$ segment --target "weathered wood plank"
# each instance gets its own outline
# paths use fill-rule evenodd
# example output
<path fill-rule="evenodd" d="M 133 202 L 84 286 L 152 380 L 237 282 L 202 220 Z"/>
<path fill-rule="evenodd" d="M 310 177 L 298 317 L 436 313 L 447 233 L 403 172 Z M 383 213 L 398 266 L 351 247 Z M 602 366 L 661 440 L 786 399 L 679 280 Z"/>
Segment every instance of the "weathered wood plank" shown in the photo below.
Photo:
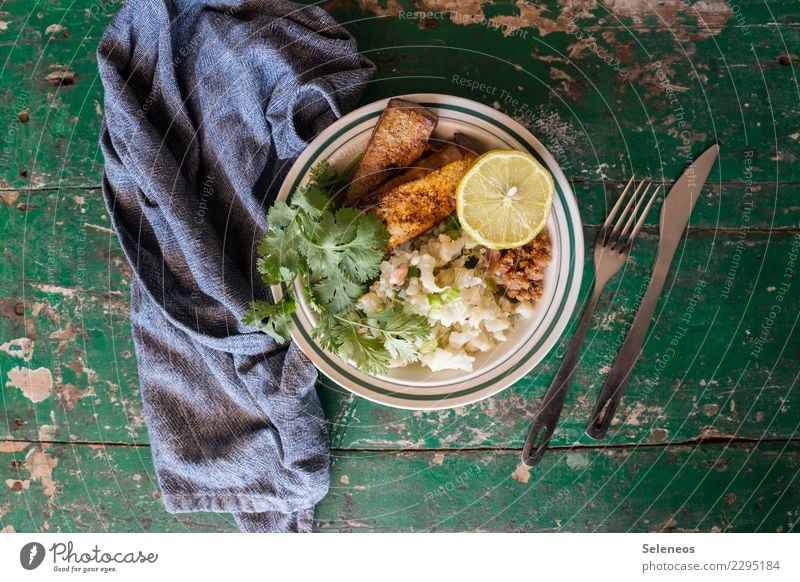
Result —
<path fill-rule="evenodd" d="M 172 515 L 164 510 L 155 478 L 149 447 L 128 447 L 80 446 L 44 443 L 0 444 L 0 529 L 9 527 L 18 532 L 142 532 L 236 531 L 236 526 L 231 514 L 197 513 Z"/>
<path fill-rule="evenodd" d="M 792 256 L 800 246 L 800 234 L 793 232 L 750 232 L 744 240 L 732 232 L 699 231 L 690 235 L 687 246 L 679 251 L 654 331 L 635 370 L 612 437 L 617 443 L 670 442 L 730 436 L 755 439 L 792 437 L 796 432 L 797 382 L 800 339 L 796 326 L 800 302 L 795 266 L 784 276 Z M 87 293 L 80 289 L 30 281 L 15 284 L 5 278 L 0 323 L 0 342 L 34 340 L 34 350 L 29 362 L 21 358 L 16 345 L 8 345 L 0 355 L 0 374 L 6 384 L 12 369 L 47 369 L 54 379 L 43 400 L 35 403 L 14 385 L 2 388 L 7 421 L 0 421 L 0 437 L 37 439 L 39 423 L 56 423 L 59 439 L 80 441 L 147 442 L 127 317 L 127 293 Z M 377 406 L 332 386 L 321 390 L 330 424 L 332 445 L 343 448 L 519 446 L 535 408 L 555 372 L 570 334 L 540 367 L 511 389 L 492 399 L 454 411 L 416 413 Z M 580 438 L 596 394 L 626 330 L 650 272 L 656 244 L 653 233 L 644 234 L 624 274 L 612 282 L 593 323 L 555 444 L 568 444 Z M 587 258 L 584 296 L 592 272 Z M 24 302 L 22 317 L 16 311 L 18 302 Z"/>
<path fill-rule="evenodd" d="M 66 286 L 121 291 L 128 289 L 130 273 L 121 253 L 104 207 L 100 190 L 63 188 L 51 190 L 0 190 L 0 237 L 5 255 L 0 265 L 0 278 L 9 276 L 40 281 L 55 280 Z M 692 216 L 690 229 L 766 230 L 775 229 L 796 229 L 800 224 L 800 200 L 791 186 L 777 188 L 768 184 L 747 187 L 739 184 L 712 184 L 704 188 Z M 604 183 L 575 181 L 573 186 L 584 227 L 600 225 L 625 184 L 613 181 Z M 655 228 L 660 216 L 657 207 L 648 219 L 647 226 Z"/>
<path fill-rule="evenodd" d="M 316 512 L 317 527 L 324 531 L 662 531 L 792 531 L 798 524 L 798 444 L 765 443 L 755 446 L 717 446 L 554 451 L 532 472 L 518 466 L 518 451 L 391 453 L 376 455 L 345 453 L 335 459 L 331 491 Z"/>
<path fill-rule="evenodd" d="M 0 18 L 4 23 L 0 37 L 0 45 L 12 45 L 29 44 L 47 49 L 64 42 L 75 44 L 83 39 L 97 40 L 107 24 L 123 5 L 122 0 L 56 0 L 23 2 L 11 0 L 1 0 L 0 5 Z"/>
<path fill-rule="evenodd" d="M 315 529 L 325 531 L 793 531 L 800 518 L 797 480 L 800 469 L 800 444 L 795 442 L 683 447 L 645 447 L 553 451 L 537 469 L 529 472 L 517 466 L 519 451 L 445 451 L 365 453 L 334 451 L 330 492 L 316 508 Z M 235 531 L 232 516 L 203 513 L 173 516 L 165 512 L 160 502 L 148 448 L 22 443 L 15 452 L 0 453 L 0 528 L 12 527 L 17 531 L 79 532 L 84 531 Z"/>
<path fill-rule="evenodd" d="M 706 27 L 714 28 L 724 22 L 726 27 L 745 29 L 778 25 L 795 25 L 800 17 L 800 10 L 784 0 L 740 0 L 735 7 L 720 1 L 674 0 L 652 5 L 642 5 L 634 14 L 630 7 L 616 6 L 615 2 L 603 2 L 607 10 L 589 5 L 575 21 L 585 30 L 635 30 L 642 33 L 658 30 L 674 30 L 677 35 L 686 34 L 685 29 L 701 35 Z M 0 3 L 0 17 L 4 23 L 0 44 L 30 43 L 43 45 L 76 37 L 97 40 L 105 26 L 122 6 L 122 0 L 52 0 L 36 3 L 36 13 L 32 16 L 30 4 L 5 0 Z M 516 0 L 494 0 L 465 5 L 461 8 L 464 18 L 455 18 L 456 22 L 469 23 L 468 17 L 485 17 L 493 21 L 483 26 L 498 28 L 501 33 L 517 26 L 534 30 L 540 27 L 548 34 L 564 5 L 563 0 L 547 0 L 537 3 L 541 17 L 537 19 Z M 442 11 L 456 10 L 445 1 L 427 0 L 390 3 L 378 3 L 367 0 L 335 0 L 319 3 L 312 0 L 299 0 L 301 4 L 319 4 L 344 23 L 366 14 L 409 20 L 409 16 L 399 16 L 400 11 L 441 12 L 431 19 L 443 19 Z M 423 21 L 421 26 L 431 26 Z"/>
<path fill-rule="evenodd" d="M 321 388 L 335 452 L 331 493 L 319 507 L 316 528 L 326 531 L 487 530 L 647 531 L 662 530 L 790 531 L 798 523 L 798 442 L 711 444 L 714 440 L 794 438 L 797 434 L 798 293 L 794 260 L 800 204 L 796 191 L 800 150 L 796 44 L 800 39 L 798 7 L 778 0 L 743 2 L 669 0 L 646 6 L 608 1 L 578 13 L 574 29 L 555 0 L 535 6 L 511 0 L 460 5 L 431 0 L 380 3 L 339 0 L 326 4 L 380 68 L 363 101 L 414 91 L 445 92 L 481 100 L 518 118 L 553 150 L 574 182 L 585 224 L 596 225 L 631 169 L 669 182 L 683 169 L 688 154 L 715 140 L 722 145 L 722 159 L 695 213 L 691 233 L 660 318 L 634 376 L 610 443 L 636 445 L 604 450 L 576 446 L 597 389 L 634 308 L 653 257 L 653 232 L 644 236 L 626 272 L 600 310 L 555 445 L 542 467 L 529 474 L 515 470 L 521 438 L 569 338 L 532 375 L 498 397 L 451 412 L 413 413 L 376 406 L 333 387 Z M 147 442 L 127 318 L 128 272 L 104 215 L 98 192 L 102 161 L 96 144 L 104 107 L 94 54 L 97 38 L 121 2 L 57 0 L 37 3 L 0 1 L 0 242 L 0 385 L 5 423 L 0 422 L 0 524 L 22 531 L 234 531 L 230 515 L 166 515 L 156 494 L 149 447 L 66 444 L 74 442 Z M 421 18 L 406 11 L 454 9 L 454 13 Z M 697 439 L 701 445 L 663 446 Z"/>
<path fill-rule="evenodd" d="M 99 190 L 56 189 L 52 190 L 14 190 L 0 191 L 0 238 L 3 254 L 0 264 L 0 280 L 8 282 L 27 281 L 51 284 L 97 294 L 128 294 L 131 270 L 121 251 L 105 210 Z"/>
<path fill-rule="evenodd" d="M 3 418 L 0 422 L 0 438 L 42 438 L 43 430 L 53 438 L 66 441 L 75 440 L 105 442 L 142 442 L 146 434 L 128 317 L 127 299 L 117 292 L 95 294 L 57 284 L 28 282 L 13 285 L 4 283 L 0 304 L 0 370 Z"/>
<path fill-rule="evenodd" d="M 553 152 L 563 151 L 562 162 L 569 176 L 594 179 L 605 176 L 621 178 L 634 170 L 659 177 L 675 176 L 701 145 L 717 141 L 722 145 L 721 169 L 722 181 L 742 181 L 751 175 L 759 181 L 795 180 L 792 161 L 797 159 L 800 143 L 792 137 L 794 122 L 785 123 L 798 99 L 794 65 L 784 66 L 779 63 L 782 32 L 791 47 L 793 30 L 752 31 L 753 39 L 744 39 L 740 31 L 727 28 L 709 38 L 680 42 L 669 31 L 652 31 L 645 37 L 634 32 L 601 34 L 588 46 L 573 34 L 558 31 L 539 39 L 534 31 L 529 41 L 512 36 L 503 39 L 500 32 L 484 29 L 465 35 L 449 20 L 436 21 L 433 30 L 388 17 L 370 25 L 361 43 L 379 66 L 381 81 L 371 85 L 365 100 L 398 92 L 433 91 L 455 94 L 491 104 L 528 125 Z M 427 64 L 425 70 L 410 75 L 406 63 L 413 60 Z M 624 76 L 609 66 L 604 57 L 621 62 Z M 745 166 L 745 151 L 753 149 L 753 166 Z"/>
<path fill-rule="evenodd" d="M 127 262 L 122 255 L 104 208 L 99 190 L 65 189 L 52 190 L 0 190 L 0 238 L 3 254 L 0 264 L 0 280 L 11 282 L 22 280 L 46 283 L 97 293 L 121 293 L 127 296 L 131 273 Z M 709 229 L 725 228 L 733 231 L 730 235 L 745 234 L 745 230 L 791 229 L 800 223 L 800 205 L 780 204 L 774 192 L 761 196 L 734 185 L 726 185 L 721 189 L 710 187 L 705 189 L 694 213 L 690 228 Z M 575 182 L 575 190 L 585 227 L 599 225 L 623 185 L 619 183 L 602 184 Z M 658 213 L 654 212 L 647 223 L 654 228 L 658 221 Z"/>
<path fill-rule="evenodd" d="M 398 10 L 444 7 L 436 2 L 373 4 L 362 11 L 353 2 L 329 5 L 359 41 L 359 48 L 379 66 L 378 77 L 365 94 L 365 101 L 400 93 L 419 91 L 453 93 L 492 104 L 530 126 L 551 149 L 562 152 L 566 172 L 577 179 L 624 178 L 632 170 L 670 179 L 679 173 L 691 153 L 714 140 L 722 144 L 721 179 L 726 182 L 754 180 L 771 182 L 800 181 L 793 163 L 799 157 L 797 61 L 784 47 L 797 46 L 800 30 L 787 26 L 746 26 L 770 22 L 769 10 L 776 10 L 778 22 L 790 22 L 796 10 L 775 3 L 766 8 L 743 3 L 749 12 L 741 26 L 730 5 L 722 1 L 701 3 L 711 7 L 703 24 L 678 0 L 660 3 L 653 15 L 632 14 L 630 3 L 608 3 L 611 13 L 598 6 L 577 20 L 578 24 L 601 21 L 616 28 L 598 32 L 590 42 L 581 28 L 573 30 L 555 7 L 547 12 L 506 2 L 485 10 L 505 24 L 526 33 L 504 35 L 502 27 L 463 23 L 483 11 L 480 4 L 462 8 L 461 18 L 400 18 Z M 102 114 L 102 89 L 96 74 L 95 40 L 114 5 L 102 3 L 108 12 L 99 19 L 77 17 L 81 11 L 45 4 L 20 43 L 0 44 L 0 120 L 0 132 L 7 135 L 14 154 L 0 172 L 0 188 L 99 185 L 101 168 L 97 139 Z M 10 39 L 29 8 L 23 3 L 9 3 L 3 7 L 11 24 L 0 39 Z M 45 39 L 41 28 L 57 22 L 71 12 L 70 35 Z M 50 74 L 66 72 L 56 67 L 68 67 L 66 83 L 59 85 Z M 752 166 L 745 165 L 745 152 L 753 150 Z M 17 115 L 25 111 L 28 121 L 17 123 Z"/>

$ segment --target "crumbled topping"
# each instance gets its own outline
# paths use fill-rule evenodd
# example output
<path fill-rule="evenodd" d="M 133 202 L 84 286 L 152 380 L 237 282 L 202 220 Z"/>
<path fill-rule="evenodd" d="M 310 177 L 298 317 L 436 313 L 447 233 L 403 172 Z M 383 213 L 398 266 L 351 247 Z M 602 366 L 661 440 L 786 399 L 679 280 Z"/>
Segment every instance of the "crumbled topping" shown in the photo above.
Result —
<path fill-rule="evenodd" d="M 551 245 L 548 232 L 545 230 L 536 237 L 529 243 L 519 248 L 499 250 L 487 250 L 489 267 L 489 272 L 499 284 L 504 286 L 508 297 L 518 300 L 537 300 L 541 298 L 543 290 L 544 273 L 551 260 Z"/>

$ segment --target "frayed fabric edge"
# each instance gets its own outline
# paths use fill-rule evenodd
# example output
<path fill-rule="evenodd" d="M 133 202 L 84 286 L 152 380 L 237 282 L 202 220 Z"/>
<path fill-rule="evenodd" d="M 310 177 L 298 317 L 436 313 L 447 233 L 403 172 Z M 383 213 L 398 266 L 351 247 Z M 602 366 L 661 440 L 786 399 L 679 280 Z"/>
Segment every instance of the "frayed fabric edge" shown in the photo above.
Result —
<path fill-rule="evenodd" d="M 233 513 L 234 518 L 241 532 L 246 533 L 312 533 L 313 526 L 314 508 L 289 513 L 275 512 L 243 513 Z"/>
<path fill-rule="evenodd" d="M 200 511 L 221 512 L 231 512 L 240 531 L 244 533 L 307 533 L 312 532 L 314 512 L 314 507 L 292 508 L 288 504 L 276 509 L 274 498 L 266 499 L 260 496 L 248 496 L 240 494 L 200 494 L 168 495 L 164 496 L 162 491 L 162 500 L 168 513 L 192 513 Z"/>
<path fill-rule="evenodd" d="M 291 513 L 306 510 L 308 506 L 297 507 L 288 503 L 280 503 L 274 496 L 266 497 L 258 495 L 249 496 L 245 494 L 205 493 L 175 494 L 166 494 L 161 489 L 162 501 L 167 512 L 172 513 L 188 513 L 201 511 L 218 512 L 240 512 L 253 513 L 270 512 Z M 313 499 L 312 501 L 315 505 L 320 499 Z"/>

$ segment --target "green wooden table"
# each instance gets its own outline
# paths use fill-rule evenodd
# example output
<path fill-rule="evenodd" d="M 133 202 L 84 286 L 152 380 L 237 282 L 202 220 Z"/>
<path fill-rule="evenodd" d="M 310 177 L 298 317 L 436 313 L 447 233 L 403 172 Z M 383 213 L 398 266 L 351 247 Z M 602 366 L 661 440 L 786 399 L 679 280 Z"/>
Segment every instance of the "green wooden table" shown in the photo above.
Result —
<path fill-rule="evenodd" d="M 799 358 L 800 142 L 800 3 L 777 0 L 637 3 L 607 0 L 565 11 L 553 0 L 538 5 L 522 1 L 336 0 L 324 6 L 357 37 L 360 49 L 379 66 L 363 102 L 409 92 L 445 92 L 482 101 L 521 120 L 554 152 L 574 186 L 588 242 L 631 171 L 670 183 L 693 156 L 713 142 L 721 143 L 722 155 L 694 212 L 687 239 L 678 252 L 650 335 L 608 441 L 598 445 L 581 436 L 596 393 L 630 322 L 654 258 L 657 216 L 653 216 L 623 275 L 612 281 L 592 326 L 562 422 L 543 464 L 529 472 L 517 464 L 530 420 L 564 352 L 573 327 L 540 367 L 511 389 L 475 405 L 441 412 L 409 412 L 374 405 L 322 381 L 319 390 L 328 416 L 333 458 L 331 492 L 317 507 L 315 529 L 325 531 L 792 531 L 800 518 Z M 102 161 L 97 142 L 104 102 L 94 53 L 100 33 L 121 4 L 115 0 L 0 0 L 0 396 L 0 529 L 8 531 L 235 531 L 231 515 L 165 513 L 154 478 L 128 322 L 130 272 L 109 226 L 100 193 Z M 593 271 L 587 262 L 583 298 Z"/>

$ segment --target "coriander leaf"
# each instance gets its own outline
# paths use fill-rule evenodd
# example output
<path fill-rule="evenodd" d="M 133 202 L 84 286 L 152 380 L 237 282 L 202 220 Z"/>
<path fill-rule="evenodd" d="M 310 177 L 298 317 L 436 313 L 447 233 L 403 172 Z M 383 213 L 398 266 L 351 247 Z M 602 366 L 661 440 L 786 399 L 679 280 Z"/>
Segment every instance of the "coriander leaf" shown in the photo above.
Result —
<path fill-rule="evenodd" d="M 354 208 L 340 208 L 335 214 L 327 212 L 322 213 L 311 236 L 312 240 L 304 240 L 299 247 L 306 258 L 311 269 L 321 275 L 333 277 L 343 272 L 350 280 L 365 283 L 378 275 L 381 261 L 386 250 L 388 239 L 388 232 L 379 218 L 373 215 L 364 215 Z"/>
<path fill-rule="evenodd" d="M 312 331 L 312 335 L 319 343 L 322 348 L 331 352 L 338 353 L 341 343 L 341 339 L 343 326 L 349 325 L 347 323 L 343 323 L 337 318 L 325 312 L 320 312 L 317 324 Z"/>
<path fill-rule="evenodd" d="M 384 346 L 391 355 L 392 357 L 405 362 L 413 362 L 417 360 L 419 356 L 417 348 L 410 342 L 388 335 L 384 337 Z"/>
<path fill-rule="evenodd" d="M 319 300 L 316 294 L 313 290 L 312 286 L 307 280 L 303 280 L 303 286 L 304 292 L 308 303 L 312 308 L 318 316 L 324 312 L 325 308 Z"/>
<path fill-rule="evenodd" d="M 326 254 L 331 255 L 327 260 L 328 264 L 337 264 L 341 258 L 341 254 L 347 249 L 347 245 L 356 237 L 356 228 L 348 228 L 347 224 L 341 224 L 337 222 L 336 214 L 329 212 L 324 212 L 321 216 L 317 225 L 314 231 L 317 243 Z"/>
<path fill-rule="evenodd" d="M 281 271 L 282 268 L 280 259 L 276 254 L 259 259 L 257 262 L 257 268 L 262 277 L 263 282 L 268 285 L 272 285 L 281 282 L 282 278 Z"/>
<path fill-rule="evenodd" d="M 316 225 L 310 230 L 303 233 L 299 238 L 297 248 L 304 256 L 311 272 L 318 276 L 334 276 L 339 272 L 338 265 L 339 258 L 336 252 L 336 236 L 334 219 L 330 212 L 324 212 L 318 219 Z"/>
<path fill-rule="evenodd" d="M 295 240 L 297 236 L 295 225 L 298 210 L 281 201 L 277 201 L 270 210 L 268 214 L 268 223 L 270 228 L 264 235 L 258 246 L 259 259 L 257 263 L 258 270 L 266 284 L 273 284 L 291 280 L 298 274 L 302 267 L 302 261 Z"/>
<path fill-rule="evenodd" d="M 296 311 L 296 304 L 293 298 L 287 296 L 276 304 L 261 300 L 253 301 L 251 308 L 246 313 L 243 319 L 243 323 L 269 335 L 277 341 L 282 343 L 288 340 L 292 314 Z"/>
<path fill-rule="evenodd" d="M 355 357 L 355 361 L 358 368 L 370 374 L 379 374 L 383 373 L 387 370 L 392 358 L 390 354 L 384 346 L 381 338 L 376 338 L 360 332 L 354 327 L 350 327 L 348 332 L 343 337 L 343 345 L 351 344 L 350 349 L 357 349 L 357 353 Z"/>
<path fill-rule="evenodd" d="M 356 299 L 363 294 L 364 289 L 362 285 L 351 280 L 341 272 L 335 275 L 326 277 L 316 281 L 313 285 L 313 290 L 320 301 L 336 314 L 343 314 L 352 310 Z"/>
<path fill-rule="evenodd" d="M 389 233 L 383 221 L 374 213 L 368 213 L 362 215 L 359 225 L 359 229 L 358 236 L 363 239 L 364 243 L 370 239 L 374 247 L 380 247 L 385 252 L 388 245 Z"/>
<path fill-rule="evenodd" d="M 297 249 L 297 233 L 290 227 L 284 230 L 277 229 L 267 231 L 258 244 L 258 255 L 257 268 L 264 282 L 269 285 L 291 281 L 298 274 L 304 270 L 303 260 Z"/>
<path fill-rule="evenodd" d="M 378 216 L 371 214 L 361 214 L 352 222 L 356 227 L 356 232 L 341 260 L 341 268 L 355 280 L 365 282 L 375 278 L 379 274 L 381 261 L 387 249 L 389 236 L 386 227 Z M 348 214 L 343 214 L 342 221 L 350 219 Z M 339 223 L 341 210 L 337 214 L 337 224 Z"/>
<path fill-rule="evenodd" d="M 326 314 L 319 318 L 317 325 L 313 331 L 313 335 L 324 349 L 335 353 L 344 359 L 353 361 L 359 369 L 372 374 L 377 374 L 385 372 L 392 360 L 392 356 L 383 344 L 382 338 L 376 337 L 361 329 L 370 329 L 362 322 L 343 317 Z"/>
<path fill-rule="evenodd" d="M 297 214 L 297 210 L 291 207 L 284 201 L 276 201 L 270 209 L 267 216 L 269 228 L 274 230 L 285 229 L 293 223 Z"/>
<path fill-rule="evenodd" d="M 354 239 L 356 236 L 362 214 L 358 209 L 350 207 L 342 207 L 337 209 L 334 216 L 336 227 L 343 233 L 347 233 L 347 242 Z"/>
<path fill-rule="evenodd" d="M 416 340 L 429 338 L 432 330 L 426 317 L 411 312 L 406 309 L 399 309 L 393 305 L 374 316 L 384 337 L 384 344 L 389 353 L 395 358 L 408 362 L 418 360 L 418 351 L 414 344 Z"/>
<path fill-rule="evenodd" d="M 398 308 L 392 305 L 373 317 L 378 322 L 381 332 L 388 337 L 392 337 L 409 342 L 413 342 L 418 339 L 427 339 L 431 333 L 431 328 L 426 317 L 412 312 L 407 308 Z"/>
<path fill-rule="evenodd" d="M 415 338 L 430 331 L 426 318 L 396 310 L 382 314 L 379 325 L 370 325 L 364 315 L 355 312 L 356 300 L 364 293 L 366 284 L 380 273 L 380 264 L 388 246 L 389 233 L 380 218 L 372 214 L 365 215 L 353 208 L 341 208 L 335 211 L 332 190 L 342 184 L 344 180 L 329 163 L 323 162 L 313 167 L 306 185 L 296 190 L 289 203 L 277 202 L 267 215 L 270 228 L 259 243 L 257 265 L 264 281 L 269 284 L 292 281 L 299 276 L 309 302 L 319 319 L 313 333 L 322 347 L 354 362 L 359 368 L 369 373 L 379 373 L 385 371 L 393 358 L 409 360 L 416 357 Z M 256 301 L 244 319 L 246 323 L 281 341 L 288 339 L 292 313 L 297 309 L 292 296 L 275 305 L 262 301 Z"/>
<path fill-rule="evenodd" d="M 281 266 L 279 269 L 280 276 L 282 281 L 286 282 L 290 282 L 295 277 L 295 273 L 291 269 L 287 267 Z"/>
<path fill-rule="evenodd" d="M 302 216 L 304 226 L 309 225 L 313 225 L 313 221 L 330 205 L 331 201 L 327 191 L 313 185 L 309 185 L 300 188 L 293 194 L 290 201 L 292 205 L 299 209 L 299 214 L 304 214 L 307 216 Z"/>
<path fill-rule="evenodd" d="M 260 273 L 265 284 L 270 285 L 280 282 L 281 273 L 280 275 L 281 263 L 278 256 L 273 255 L 270 255 L 259 258 L 257 261 L 257 270 Z"/>
<path fill-rule="evenodd" d="M 314 184 L 321 188 L 328 188 L 336 183 L 339 177 L 336 170 L 327 160 L 323 160 L 311 168 L 309 182 Z"/>
<path fill-rule="evenodd" d="M 431 329 L 425 317 L 393 306 L 374 316 L 378 326 L 372 325 L 362 316 L 355 320 L 356 314 L 348 316 L 337 316 L 329 312 L 321 315 L 313 334 L 323 348 L 338 354 L 343 358 L 351 360 L 362 370 L 369 373 L 385 373 L 393 358 L 409 362 L 418 360 L 418 350 L 414 344 L 417 339 L 426 339 L 431 335 Z"/>
<path fill-rule="evenodd" d="M 315 337 L 319 336 L 320 344 L 325 348 L 335 352 L 344 359 L 353 361 L 359 369 L 371 374 L 379 374 L 385 372 L 391 362 L 391 356 L 384 346 L 381 338 L 372 336 L 359 330 L 359 323 L 343 318 L 326 317 L 322 319 L 335 320 L 326 322 L 320 321 L 321 330 L 319 332 L 315 328 Z"/>

